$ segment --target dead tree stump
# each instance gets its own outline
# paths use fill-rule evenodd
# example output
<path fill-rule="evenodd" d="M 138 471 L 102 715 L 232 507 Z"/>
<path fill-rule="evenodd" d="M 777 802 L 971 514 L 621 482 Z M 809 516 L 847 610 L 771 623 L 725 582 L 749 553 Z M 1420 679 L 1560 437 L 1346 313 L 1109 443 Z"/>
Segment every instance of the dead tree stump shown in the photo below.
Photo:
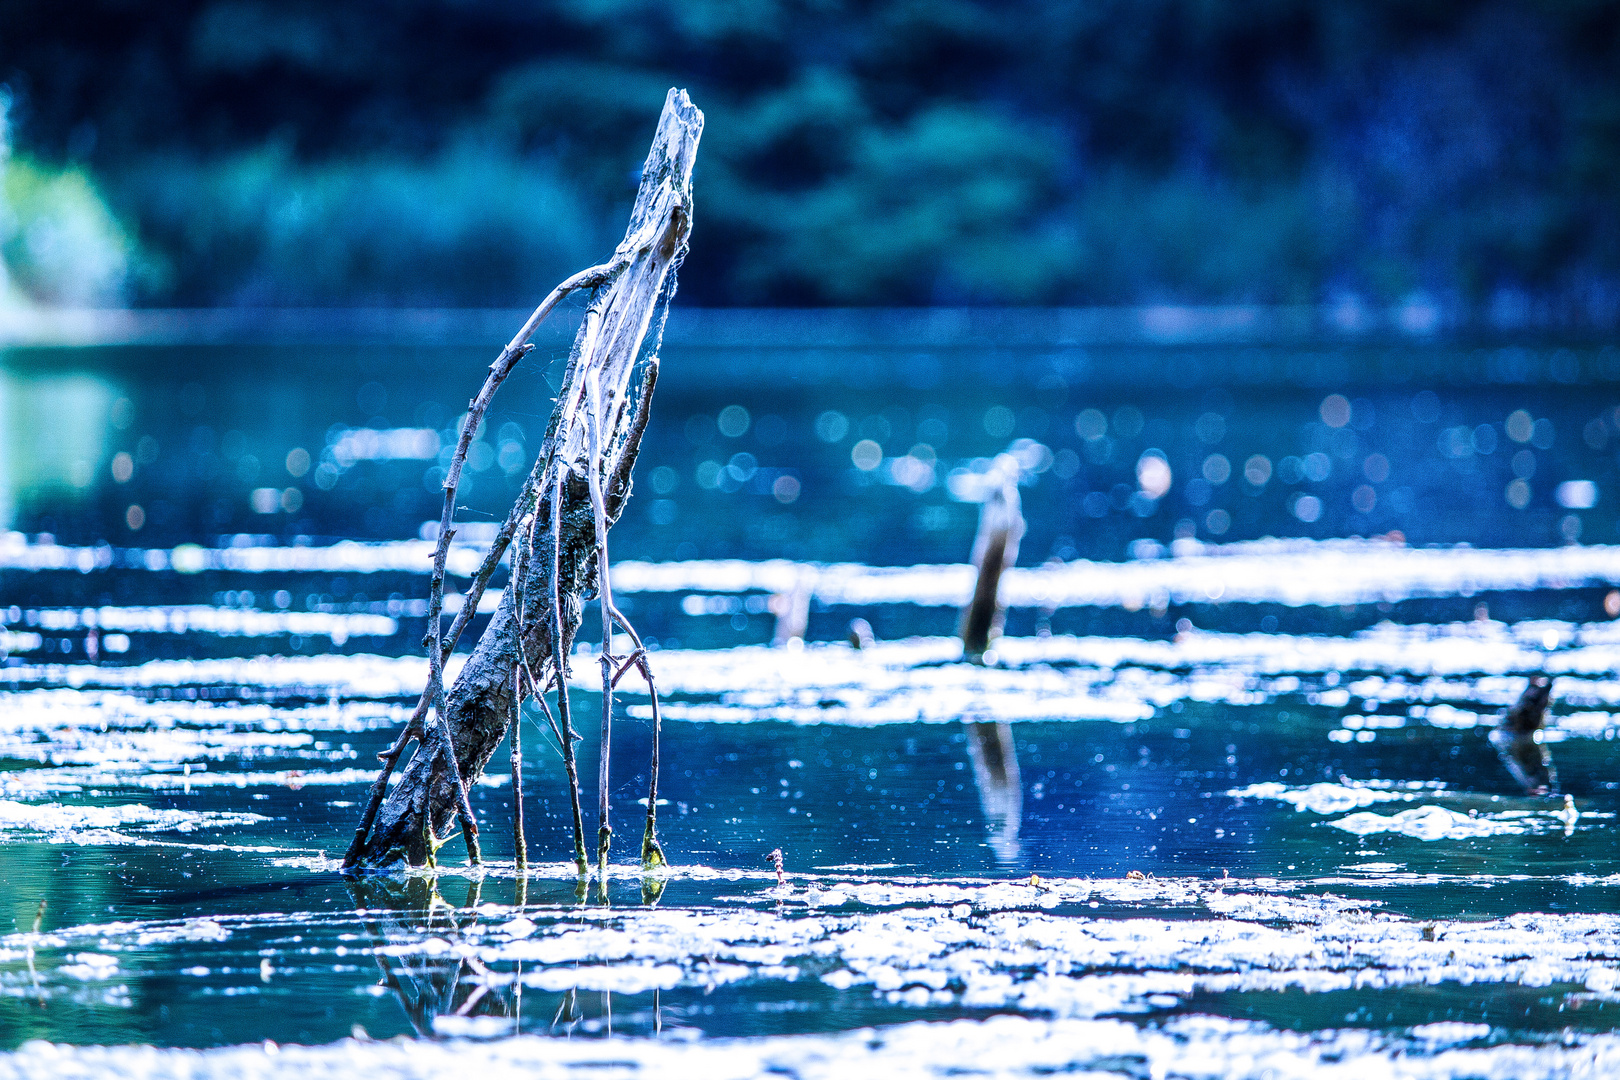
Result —
<path fill-rule="evenodd" d="M 568 657 L 587 602 L 601 594 L 605 620 L 614 619 L 606 567 L 606 530 L 622 511 L 655 383 L 663 322 L 691 228 L 691 174 L 704 119 L 682 90 L 670 90 L 643 172 L 625 238 L 608 262 L 577 274 L 556 288 L 497 359 L 466 424 L 470 435 L 499 382 L 529 348 L 528 338 L 559 300 L 577 291 L 590 297 L 534 470 L 464 604 L 469 613 L 507 545 L 516 542 L 511 583 L 454 685 L 437 697 L 440 665 L 466 622 L 460 618 L 443 640 L 435 617 L 427 640 L 434 671 L 416 716 L 389 756 L 344 865 L 383 866 L 402 859 L 422 865 L 459 813 L 463 790 L 478 780 L 517 712 L 514 694 L 556 688 L 559 697 L 555 731 L 566 749 L 575 796 L 575 860 L 586 870 L 577 782 L 572 767 L 573 730 L 567 699 Z M 387 772 L 412 736 L 420 743 L 397 784 L 384 798 Z M 449 538 L 459 456 L 449 471 L 439 565 Z M 603 785 L 600 856 L 605 862 L 608 827 Z M 438 700 L 443 722 L 421 723 Z M 614 677 L 607 679 L 606 741 Z M 645 842 L 656 849 L 650 811 Z M 617 673 L 637 665 L 639 649 Z"/>

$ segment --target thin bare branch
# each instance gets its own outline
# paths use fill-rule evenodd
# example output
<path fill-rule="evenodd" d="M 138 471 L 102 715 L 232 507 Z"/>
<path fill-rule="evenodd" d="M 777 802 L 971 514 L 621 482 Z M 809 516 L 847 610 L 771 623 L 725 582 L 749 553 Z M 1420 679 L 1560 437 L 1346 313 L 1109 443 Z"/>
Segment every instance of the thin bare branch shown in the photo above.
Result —
<path fill-rule="evenodd" d="M 525 873 L 528 865 L 524 821 L 522 774 L 521 718 L 519 714 L 522 700 L 521 689 L 522 671 L 514 670 L 514 685 L 511 703 L 512 714 L 509 725 L 510 735 L 510 757 L 513 793 L 513 829 L 515 866 L 519 874 Z"/>
<path fill-rule="evenodd" d="M 614 666 L 611 651 L 614 609 L 608 556 L 606 507 L 602 491 L 601 477 L 595 466 L 603 457 L 601 422 L 602 407 L 599 383 L 593 380 L 589 386 L 590 414 L 588 418 L 590 459 L 587 471 L 587 481 L 593 513 L 598 594 L 602 629 L 601 663 L 602 669 L 602 714 L 599 765 L 599 823 L 598 848 L 599 880 L 605 885 L 612 830 L 609 818 L 609 763 L 611 747 Z"/>
<path fill-rule="evenodd" d="M 553 563 L 550 578 L 551 587 L 550 606 L 553 619 L 552 653 L 557 690 L 558 721 L 566 771 L 570 787 L 574 829 L 576 867 L 581 876 L 588 874 L 588 863 L 584 841 L 583 822 L 578 774 L 573 752 L 574 732 L 571 720 L 567 681 L 567 661 L 570 639 L 564 628 L 560 592 L 561 514 L 554 511 L 552 515 L 552 545 Z M 559 492 L 566 481 L 565 474 L 559 485 Z"/>

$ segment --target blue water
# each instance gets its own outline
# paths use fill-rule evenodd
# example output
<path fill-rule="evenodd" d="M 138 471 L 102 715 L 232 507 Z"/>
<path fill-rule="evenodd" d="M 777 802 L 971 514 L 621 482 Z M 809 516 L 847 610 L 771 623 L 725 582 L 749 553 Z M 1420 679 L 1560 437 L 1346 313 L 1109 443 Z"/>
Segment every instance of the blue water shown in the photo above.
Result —
<path fill-rule="evenodd" d="M 1341 671 L 1281 664 L 1296 682 L 1187 658 L 1162 665 L 1010 662 L 1004 692 L 1038 696 L 1079 673 L 1092 694 L 1145 703 L 1137 720 L 1078 720 L 1063 709 L 1003 726 L 1017 771 L 987 782 L 980 745 L 1011 700 L 982 689 L 953 723 L 875 722 L 884 697 L 838 699 L 838 723 L 783 723 L 770 710 L 816 703 L 814 690 L 781 692 L 740 657 L 728 690 L 674 689 L 671 706 L 729 705 L 761 693 L 750 722 L 666 721 L 660 823 L 672 863 L 703 872 L 649 885 L 629 870 L 580 896 L 565 870 L 567 803 L 556 752 L 529 716 L 524 781 L 534 880 L 511 878 L 510 786 L 493 782 L 472 792 L 492 873 L 468 876 L 458 839 L 440 852 L 448 877 L 349 880 L 336 873 L 376 751 L 388 745 L 415 690 L 362 679 L 366 656 L 415 656 L 422 572 L 184 572 L 176 544 L 213 548 L 415 539 L 438 513 L 439 454 L 493 352 L 490 343 L 303 343 L 12 349 L 3 356 L 8 448 L 0 481 L 14 552 L 56 544 L 111 548 L 85 569 L 0 569 L 0 612 L 7 634 L 0 796 L 0 881 L 0 1040 L 200 1046 L 523 1032 L 632 1037 L 798 1035 L 1003 1012 L 1071 1016 L 1052 1004 L 986 1004 L 953 975 L 918 993 L 867 981 L 849 949 L 780 942 L 838 884 L 1067 882 L 1039 917 L 1075 922 L 1212 916 L 1152 891 L 1171 881 L 1279 902 L 1350 903 L 1396 927 L 1614 913 L 1615 698 L 1597 628 L 1616 614 L 1611 580 L 1584 579 L 1560 588 L 1451 592 L 1332 607 L 1210 602 L 1013 609 L 1008 637 L 1090 635 L 1185 644 L 1198 633 L 1347 637 L 1389 624 L 1517 626 L 1550 619 L 1595 659 L 1555 691 L 1552 747 L 1571 806 L 1518 793 L 1483 734 L 1528 673 L 1424 652 Z M 1023 564 L 1165 556 L 1172 542 L 1382 536 L 1396 543 L 1530 549 L 1620 542 L 1620 396 L 1614 347 L 1451 342 L 1078 344 L 1023 335 L 823 340 L 797 320 L 772 334 L 671 335 L 630 506 L 611 536 L 616 560 L 782 559 L 898 566 L 965 561 L 978 517 L 960 482 L 1009 446 L 1025 460 Z M 1483 1021 L 1499 1042 L 1613 1030 L 1613 999 L 1586 967 L 1538 979 L 1499 957 L 1489 975 L 1398 978 L 1383 988 L 1203 986 L 1101 1010 L 1149 1024 L 1208 1013 L 1302 1031 Z M 726 940 L 778 942 L 786 960 L 744 959 L 723 979 L 697 945 L 649 987 L 556 990 L 560 959 L 526 962 L 497 948 L 480 973 L 430 944 L 506 940 L 519 913 L 549 949 L 575 931 L 679 913 L 780 918 Z M 528 468 L 565 338 L 555 333 L 503 391 L 476 446 L 463 520 L 498 521 Z M 775 621 L 759 591 L 709 606 L 680 592 L 625 595 L 623 606 L 667 661 L 771 641 Z M 67 612 L 179 606 L 246 612 L 385 617 L 388 632 L 113 632 Z M 866 617 L 882 642 L 954 634 L 955 610 L 921 604 L 815 604 L 806 640 L 847 666 L 849 619 Z M 633 692 L 618 730 L 612 792 L 622 838 L 640 816 L 650 729 Z M 180 821 L 26 823 L 43 804 L 185 811 Z M 193 665 L 258 656 L 350 658 L 287 680 Z M 1445 807 L 1450 832 L 1355 831 L 1339 821 Z M 1367 801 L 1317 811 L 1253 791 L 1268 783 L 1289 795 L 1323 783 Z M 840 917 L 859 921 L 955 901 L 835 904 Z M 1253 925 L 1323 935 L 1316 918 L 1257 907 Z M 927 697 L 931 668 L 878 652 L 871 663 L 906 672 L 907 693 Z M 1152 878 L 1141 897 L 1077 900 L 1087 879 L 1138 889 L 1130 873 Z M 1159 971 L 1146 948 L 1120 953 L 1108 972 Z M 626 977 L 624 955 L 586 949 L 576 961 Z M 1605 923 L 1585 964 L 1613 966 L 1614 929 Z M 1420 711 L 1437 702 L 1479 718 L 1462 726 Z M 96 689 L 115 668 L 140 670 L 125 689 Z M 791 877 L 779 892 L 767 853 L 776 847 Z"/>

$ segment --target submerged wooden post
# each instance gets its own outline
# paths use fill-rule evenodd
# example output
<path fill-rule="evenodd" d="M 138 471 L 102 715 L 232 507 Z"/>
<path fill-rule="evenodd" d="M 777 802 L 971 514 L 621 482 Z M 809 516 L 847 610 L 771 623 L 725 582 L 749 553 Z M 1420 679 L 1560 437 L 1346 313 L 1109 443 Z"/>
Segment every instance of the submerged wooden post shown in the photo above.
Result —
<path fill-rule="evenodd" d="M 974 544 L 972 560 L 977 572 L 974 593 L 963 615 L 961 634 L 965 659 L 981 663 L 994 637 L 999 636 L 1005 613 L 999 599 L 999 584 L 1003 570 L 1015 564 L 1025 527 L 1018 490 L 1019 465 L 1006 454 L 999 456 L 988 479 L 989 487 L 982 505 L 978 530 Z"/>
<path fill-rule="evenodd" d="M 425 861 L 424 834 L 442 835 L 456 811 L 460 793 L 475 782 L 507 732 L 520 682 L 513 675 L 520 664 L 527 668 L 521 683 L 536 695 L 549 683 L 559 696 L 555 730 L 569 758 L 575 738 L 568 701 L 568 657 L 588 599 L 601 598 L 605 631 L 615 622 L 635 636 L 611 603 L 606 545 L 607 530 L 622 512 L 655 384 L 663 321 L 691 230 L 691 177 L 704 117 L 682 90 L 670 90 L 659 121 L 625 237 L 608 262 L 575 275 L 557 287 L 500 354 L 468 416 L 467 437 L 503 378 L 529 349 L 528 338 L 561 299 L 578 291 L 590 296 L 534 469 L 474 584 L 480 592 L 506 547 L 515 541 L 514 580 L 438 710 L 443 722 L 425 733 L 427 743 L 441 730 L 448 742 L 412 758 L 394 789 L 384 795 L 386 775 L 380 776 L 345 865 Z M 604 656 L 603 781 L 605 777 L 614 683 L 632 666 L 649 675 L 639 646 L 611 672 Z M 431 626 L 430 658 L 446 656 L 463 624 L 460 619 L 441 643 L 437 625 Z M 604 782 L 600 794 L 599 861 L 605 869 L 609 826 Z M 412 727 L 414 731 L 432 703 L 440 666 L 436 663 Z M 448 547 L 453 496 L 449 479 L 440 546 Z M 584 873 L 582 824 L 576 821 L 575 851 Z M 455 777 L 447 776 L 442 761 L 456 762 Z M 391 753 L 397 760 L 410 730 Z M 466 452 L 459 445 L 451 475 Z M 477 606 L 470 589 L 465 605 Z"/>
<path fill-rule="evenodd" d="M 870 623 L 865 618 L 857 617 L 850 621 L 847 630 L 847 639 L 852 648 L 859 650 L 869 649 L 875 646 L 876 642 L 875 633 Z"/>
<path fill-rule="evenodd" d="M 1488 737 L 1504 765 L 1529 795 L 1551 795 L 1558 793 L 1558 782 L 1550 749 L 1542 741 L 1543 726 L 1552 688 L 1552 679 L 1545 675 L 1533 675 L 1516 703 L 1505 712 Z"/>

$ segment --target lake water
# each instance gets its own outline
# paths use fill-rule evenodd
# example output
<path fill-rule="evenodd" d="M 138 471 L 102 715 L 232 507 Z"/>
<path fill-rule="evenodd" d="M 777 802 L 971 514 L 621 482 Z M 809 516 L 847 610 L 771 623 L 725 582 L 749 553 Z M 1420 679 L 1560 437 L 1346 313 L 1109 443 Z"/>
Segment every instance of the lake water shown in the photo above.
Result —
<path fill-rule="evenodd" d="M 912 1075 L 1070 1071 L 1137 1076 L 1602 1076 L 1620 1067 L 1620 863 L 1615 854 L 1620 721 L 1620 352 L 1606 346 L 1079 332 L 1045 316 L 707 316 L 674 319 L 632 501 L 612 535 L 616 593 L 649 644 L 664 710 L 661 830 L 674 870 L 648 881 L 630 864 L 585 889 L 572 876 L 560 755 L 528 714 L 524 784 L 532 873 L 513 874 L 509 776 L 489 775 L 471 792 L 489 865 L 472 872 L 452 839 L 437 871 L 346 878 L 336 872 L 374 768 L 420 690 L 428 555 L 444 446 L 508 326 L 388 335 L 321 331 L 103 346 L 10 349 L 0 370 L 0 647 L 0 1076 L 288 1074 L 340 1068 L 411 1077 L 476 1067 L 539 1075 Z M 1027 535 L 1002 591 L 1011 611 L 990 665 L 963 665 L 954 635 L 977 517 L 975 478 L 1003 451 L 1021 463 Z M 531 461 L 568 333 L 559 326 L 502 392 L 475 447 L 464 521 L 497 522 Z M 1485 737 L 1535 672 L 1556 677 L 1547 733 L 1562 793 L 1523 796 Z M 645 693 L 627 683 L 611 788 L 621 838 L 636 831 L 650 742 Z M 772 649 L 771 597 L 800 588 L 813 597 L 804 647 Z M 491 526 L 471 526 L 452 553 L 451 593 L 460 594 Z M 575 705 L 591 714 L 596 664 L 580 657 Z M 852 618 L 869 620 L 878 643 L 857 651 L 845 641 Z"/>

